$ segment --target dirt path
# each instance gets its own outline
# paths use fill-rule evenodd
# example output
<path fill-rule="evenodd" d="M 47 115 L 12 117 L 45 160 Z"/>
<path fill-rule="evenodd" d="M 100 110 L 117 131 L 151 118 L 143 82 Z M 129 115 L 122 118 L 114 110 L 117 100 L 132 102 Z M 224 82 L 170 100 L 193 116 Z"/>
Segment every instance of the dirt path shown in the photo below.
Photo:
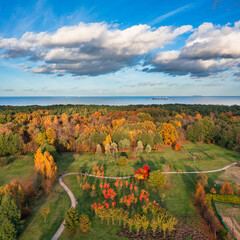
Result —
<path fill-rule="evenodd" d="M 75 208 L 76 206 L 76 200 L 73 194 L 69 188 L 64 184 L 63 180 L 66 176 L 73 175 L 77 175 L 80 173 L 78 172 L 74 172 L 70 173 L 67 173 L 60 177 L 59 179 L 59 183 L 64 189 L 67 193 L 69 197 L 71 200 L 71 206 Z M 161 172 L 164 174 L 189 174 L 206 173 L 210 173 L 223 171 L 239 163 L 240 163 L 240 161 L 233 163 L 226 166 L 222 168 L 214 170 L 205 171 L 201 171 L 183 172 Z M 57 231 L 54 235 L 51 240 L 57 240 L 60 236 L 64 230 L 64 220 L 63 222 Z M 105 179 L 128 179 L 134 177 L 134 175 L 130 175 L 132 176 L 118 177 L 102 177 Z M 99 178 L 98 176 L 90 174 L 84 173 L 81 174 L 84 175 L 88 175 L 86 176 L 92 177 Z M 240 238 L 238 239 L 240 240 Z"/>

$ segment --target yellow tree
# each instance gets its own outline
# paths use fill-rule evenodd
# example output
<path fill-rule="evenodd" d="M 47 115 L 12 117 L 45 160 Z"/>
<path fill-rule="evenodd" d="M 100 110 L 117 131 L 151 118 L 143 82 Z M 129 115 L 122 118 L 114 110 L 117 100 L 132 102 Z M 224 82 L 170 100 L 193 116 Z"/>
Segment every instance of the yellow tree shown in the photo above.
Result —
<path fill-rule="evenodd" d="M 108 136 L 107 134 L 106 139 L 103 143 L 104 147 L 108 144 L 110 145 L 112 142 L 111 136 L 109 134 Z"/>
<path fill-rule="evenodd" d="M 43 155 L 40 148 L 39 148 L 34 156 L 35 168 L 36 171 L 40 176 L 41 185 L 45 188 L 46 185 L 46 189 L 48 193 L 49 192 L 50 184 L 51 186 L 56 177 L 57 173 L 57 168 L 56 163 L 55 163 L 53 158 L 50 153 L 45 151 Z"/>
<path fill-rule="evenodd" d="M 167 144 L 172 145 L 178 138 L 178 136 L 176 128 L 170 123 L 163 123 L 158 129 L 159 132 L 162 136 L 164 143 Z"/>

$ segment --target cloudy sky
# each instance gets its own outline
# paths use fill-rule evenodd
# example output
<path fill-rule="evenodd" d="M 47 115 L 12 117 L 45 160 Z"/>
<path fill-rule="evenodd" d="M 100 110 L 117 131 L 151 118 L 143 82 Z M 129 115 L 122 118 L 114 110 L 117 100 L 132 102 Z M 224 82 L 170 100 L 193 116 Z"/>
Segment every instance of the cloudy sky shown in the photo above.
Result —
<path fill-rule="evenodd" d="M 240 96 L 240 1 L 230 0 L 200 0 L 196 1 L 170 0 L 165 1 L 153 0 L 108 0 L 84 0 L 80 1 L 66 0 L 42 0 L 34 1 L 12 0 L 6 1 L 0 0 L 0 96 L 145 96 L 157 95 L 180 96 L 202 95 L 209 96 Z"/>

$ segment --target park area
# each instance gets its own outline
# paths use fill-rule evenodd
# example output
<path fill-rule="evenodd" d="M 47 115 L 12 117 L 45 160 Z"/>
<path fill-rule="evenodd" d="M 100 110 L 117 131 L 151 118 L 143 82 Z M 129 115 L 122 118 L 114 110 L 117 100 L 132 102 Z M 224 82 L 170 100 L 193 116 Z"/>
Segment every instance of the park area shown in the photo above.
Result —
<path fill-rule="evenodd" d="M 129 158 L 126 166 L 118 166 L 112 156 L 108 156 L 104 154 L 97 156 L 93 154 L 82 153 L 78 154 L 74 153 L 64 153 L 57 156 L 56 160 L 58 171 L 58 177 L 66 173 L 73 172 L 86 172 L 92 174 L 94 173 L 94 167 L 98 166 L 104 172 L 104 176 L 111 176 L 120 177 L 133 175 L 135 171 L 145 165 L 149 166 L 151 171 L 160 170 L 163 172 L 178 172 L 178 174 L 166 174 L 166 182 L 164 187 L 157 188 L 146 182 L 136 181 L 132 178 L 127 180 L 119 180 L 117 188 L 116 180 L 104 180 L 96 178 L 88 177 L 84 179 L 77 175 L 68 176 L 64 179 L 64 183 L 68 186 L 78 200 L 76 208 L 79 214 L 87 214 L 91 221 L 91 229 L 87 235 L 83 235 L 78 232 L 73 236 L 69 236 L 65 230 L 59 239 L 127 239 L 131 237 L 135 237 L 137 227 L 133 226 L 134 231 L 131 233 L 123 228 L 123 220 L 120 228 L 119 221 L 115 219 L 114 225 L 110 216 L 102 220 L 92 206 L 96 203 L 103 203 L 105 199 L 109 205 L 115 202 L 121 208 L 125 210 L 129 210 L 129 219 L 134 220 L 136 214 L 144 212 L 147 218 L 146 222 L 149 239 L 153 234 L 149 224 L 152 224 L 153 216 L 149 211 L 143 210 L 144 200 L 140 201 L 140 197 L 143 191 L 148 194 L 151 204 L 155 205 L 157 213 L 169 216 L 174 223 L 174 230 L 168 229 L 165 234 L 168 239 L 194 239 L 197 237 L 205 238 L 204 232 L 208 233 L 209 240 L 212 237 L 210 232 L 207 228 L 193 203 L 193 196 L 196 185 L 196 174 L 181 174 L 181 172 L 214 170 L 223 167 L 239 160 L 239 154 L 212 144 L 203 144 L 183 143 L 181 151 L 174 151 L 170 146 L 163 146 L 161 151 L 149 153 L 143 153 L 137 158 Z M 42 196 L 34 201 L 30 217 L 25 220 L 23 232 L 18 239 L 24 240 L 51 239 L 64 219 L 64 214 L 70 207 L 70 200 L 67 194 L 56 181 L 52 192 L 46 196 Z M 0 184 L 8 184 L 13 179 L 18 179 L 21 181 L 31 181 L 34 174 L 34 156 L 30 154 L 25 156 L 8 157 L 12 159 L 7 166 L 0 168 Z M 220 183 L 228 180 L 229 175 L 225 176 L 223 171 L 222 172 L 208 173 L 208 184 L 205 189 L 209 192 L 213 185 L 218 192 L 221 186 Z M 112 189 L 116 194 L 114 200 L 106 199 L 102 191 Z M 138 199 L 136 203 L 131 203 L 129 207 L 124 203 L 124 199 L 133 195 L 134 200 Z M 49 207 L 49 213 L 46 219 L 43 218 L 41 211 Z M 120 152 L 120 156 L 128 158 L 130 153 Z M 164 233 L 155 232 L 159 239 L 163 238 Z M 109 184 L 110 187 L 104 188 L 104 184 Z M 239 222 L 239 216 L 237 216 L 235 221 Z M 144 234 L 144 228 L 140 231 Z M 103 188 L 100 187 L 102 182 Z M 132 184 L 133 188 L 129 188 Z M 97 194 L 90 194 L 93 192 Z"/>

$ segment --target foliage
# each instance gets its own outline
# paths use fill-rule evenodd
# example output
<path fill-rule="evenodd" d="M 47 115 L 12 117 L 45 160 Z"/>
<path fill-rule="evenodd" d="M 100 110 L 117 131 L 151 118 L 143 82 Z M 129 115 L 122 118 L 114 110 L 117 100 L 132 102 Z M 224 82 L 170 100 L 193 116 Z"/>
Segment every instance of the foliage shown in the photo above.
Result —
<path fill-rule="evenodd" d="M 19 134 L 10 132 L 6 134 L 0 134 L 0 156 L 3 156 L 11 154 L 11 155 L 16 153 L 21 150 L 22 144 L 21 138 Z"/>
<path fill-rule="evenodd" d="M 118 160 L 117 164 L 120 166 L 127 166 L 128 164 L 128 159 L 126 157 L 122 156 L 118 159 Z"/>
<path fill-rule="evenodd" d="M 148 165 L 144 165 L 144 167 L 139 169 L 136 171 L 134 173 L 135 178 L 139 179 L 140 180 L 144 180 L 148 178 L 150 171 L 150 167 Z"/>
<path fill-rule="evenodd" d="M 40 182 L 47 193 L 48 192 L 55 179 L 57 174 L 57 167 L 52 156 L 48 152 L 44 152 L 44 154 L 42 154 L 40 147 L 37 152 L 34 156 L 34 160 L 35 164 L 34 166 L 37 173 L 39 174 L 40 178 Z"/>
<path fill-rule="evenodd" d="M 206 196 L 209 200 L 213 199 L 213 201 L 219 202 L 223 202 L 228 203 L 240 205 L 240 196 L 234 195 L 221 195 L 217 194 L 211 195 L 213 194 L 207 194 Z"/>
<path fill-rule="evenodd" d="M 206 195 L 205 191 L 203 187 L 200 183 L 197 183 L 196 187 L 196 191 L 194 196 L 195 196 L 196 203 L 202 207 L 205 205 L 206 205 Z"/>
<path fill-rule="evenodd" d="M 126 150 L 130 150 L 130 141 L 129 140 L 125 138 L 126 139 L 124 139 L 120 141 L 119 140 L 118 148 L 119 146 L 119 150 L 126 151 Z"/>
<path fill-rule="evenodd" d="M 74 234 L 77 229 L 77 228 L 79 225 L 79 219 L 77 210 L 72 207 L 70 207 L 72 208 L 68 210 L 65 214 L 65 221 L 64 225 L 68 232 L 68 233 L 73 234 Z"/>
<path fill-rule="evenodd" d="M 220 194 L 223 195 L 234 195 L 234 193 L 229 183 L 227 182 L 225 182 L 222 186 L 220 190 Z"/>
<path fill-rule="evenodd" d="M 162 136 L 163 140 L 164 143 L 167 144 L 172 145 L 178 138 L 178 136 L 176 128 L 170 123 L 163 123 L 158 129 L 158 130 Z"/>
<path fill-rule="evenodd" d="M 80 225 L 80 229 L 81 233 L 86 234 L 88 233 L 91 227 L 91 222 L 88 216 L 89 215 L 83 214 L 81 214 L 79 219 Z"/>
<path fill-rule="evenodd" d="M 2 200 L 0 206 L 0 239 L 10 239 L 6 237 L 8 236 L 12 236 L 14 240 L 16 237 L 20 232 L 22 227 L 21 214 L 20 210 L 19 210 L 15 201 L 11 196 L 7 195 L 5 195 Z"/>
<path fill-rule="evenodd" d="M 174 150 L 176 151 L 180 151 L 181 150 L 181 146 L 179 142 L 175 142 L 174 145 Z"/>
<path fill-rule="evenodd" d="M 160 170 L 158 170 L 150 172 L 148 182 L 154 186 L 159 187 L 160 187 L 164 186 L 166 182 L 166 176 L 163 174 L 162 174 Z"/>
<path fill-rule="evenodd" d="M 206 174 L 202 173 L 198 173 L 196 177 L 196 182 L 202 184 L 200 185 L 204 186 L 208 185 L 208 176 Z"/>

